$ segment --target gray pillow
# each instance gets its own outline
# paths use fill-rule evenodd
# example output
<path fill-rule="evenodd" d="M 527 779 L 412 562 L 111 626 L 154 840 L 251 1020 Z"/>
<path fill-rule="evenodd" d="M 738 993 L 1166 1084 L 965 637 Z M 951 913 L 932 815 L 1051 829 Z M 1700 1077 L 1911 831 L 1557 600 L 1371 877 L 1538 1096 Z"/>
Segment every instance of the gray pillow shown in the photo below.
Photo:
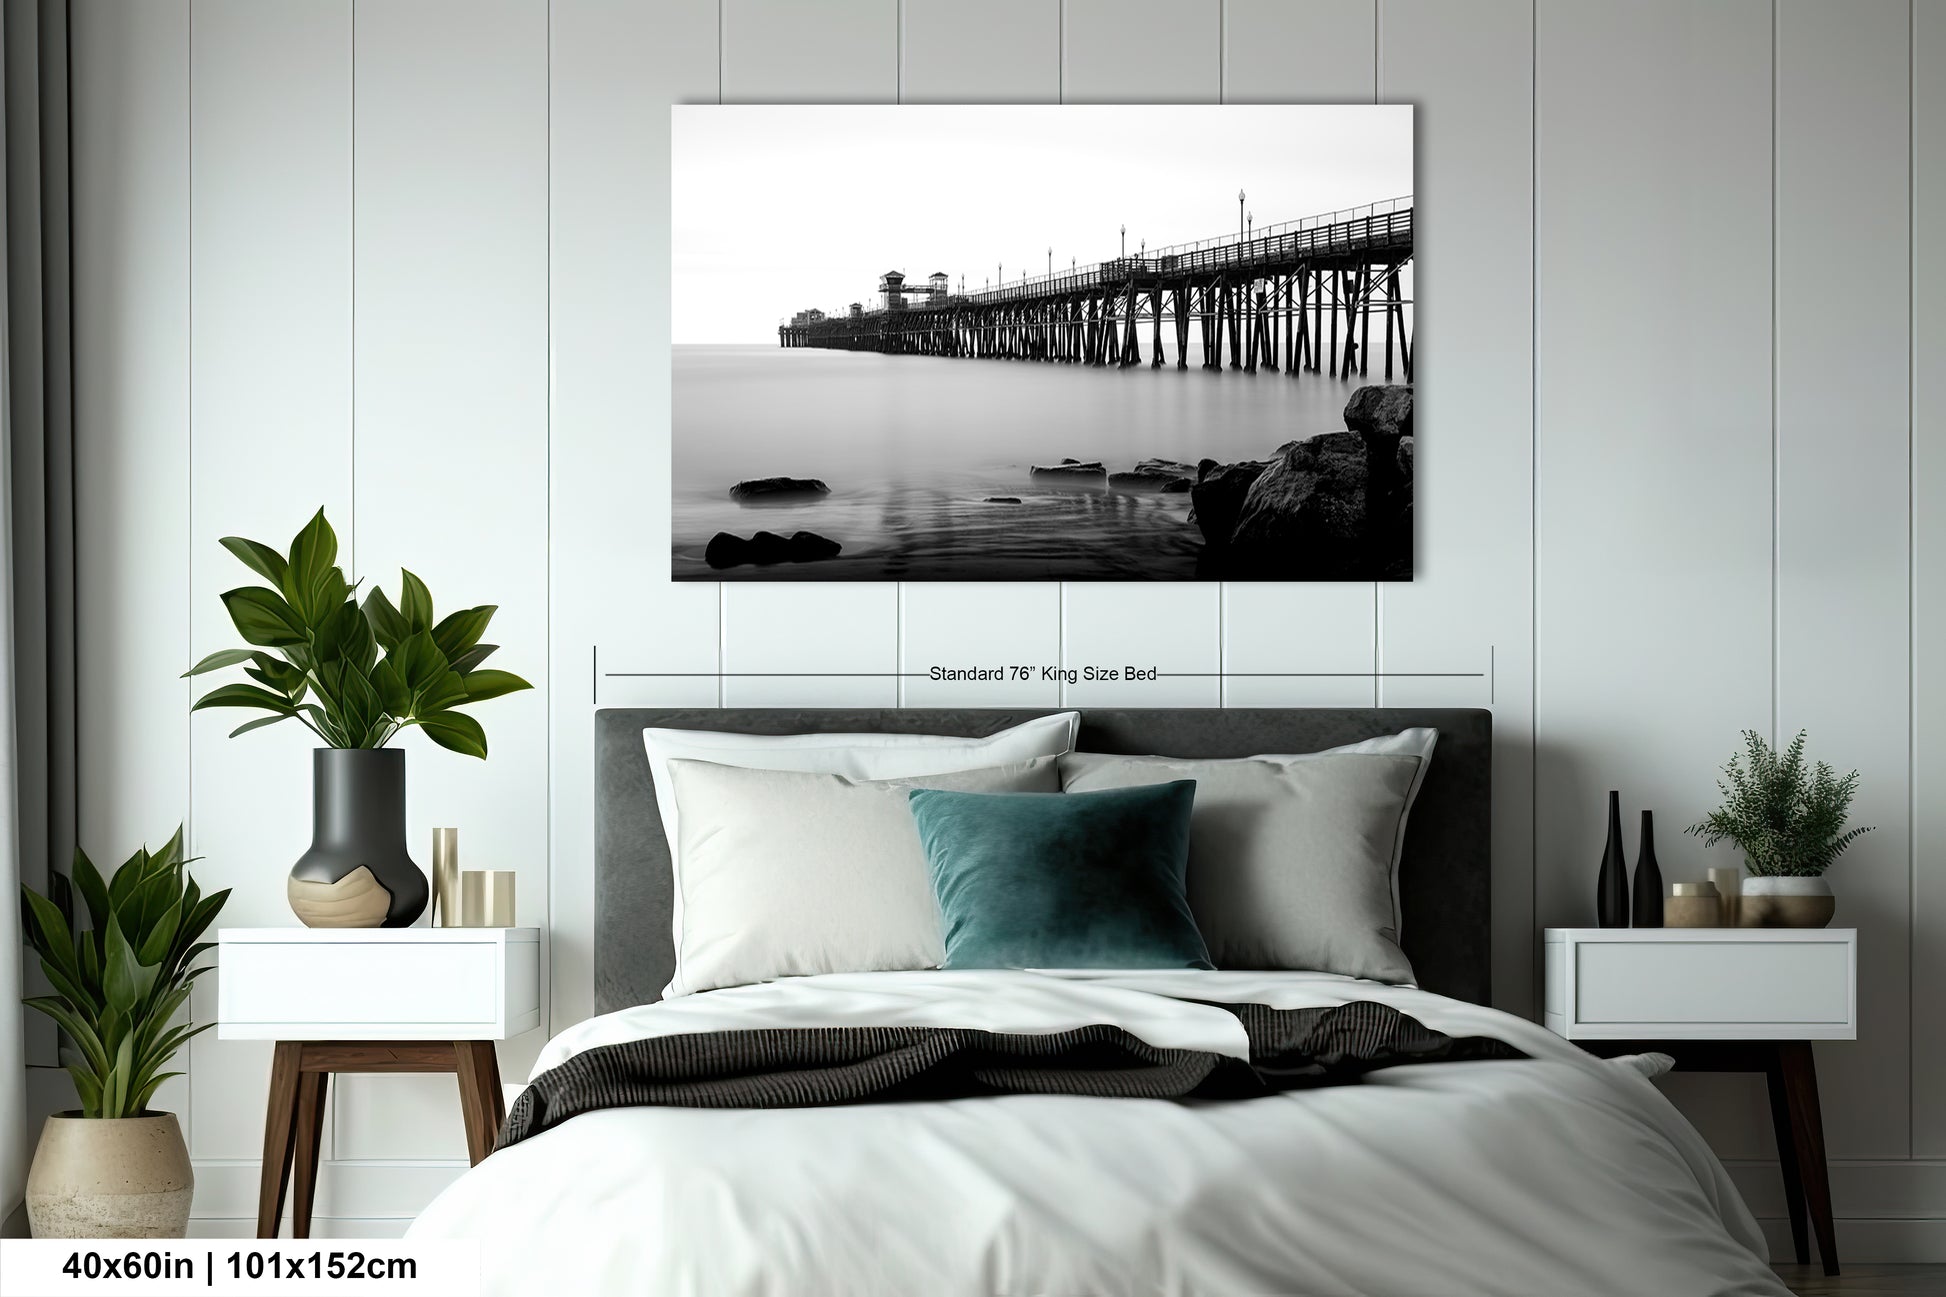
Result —
<path fill-rule="evenodd" d="M 944 962 L 942 931 L 922 846 L 907 801 L 910 788 L 932 788 L 979 792 L 1060 792 L 1054 756 L 1000 766 L 902 779 L 859 780 L 836 774 L 750 769 L 695 760 L 668 761 L 672 790 L 679 807 L 681 916 L 676 971 L 665 997 L 793 975 L 933 968 Z"/>
<path fill-rule="evenodd" d="M 1398 944 L 1392 869 L 1423 759 L 1415 755 L 1358 753 L 1210 760 L 1072 753 L 1059 758 L 1063 788 L 1075 792 L 1193 779 L 1196 783 L 1187 877 L 1189 905 L 1218 968 L 1317 970 L 1396 983 L 1412 982 L 1411 966 Z"/>

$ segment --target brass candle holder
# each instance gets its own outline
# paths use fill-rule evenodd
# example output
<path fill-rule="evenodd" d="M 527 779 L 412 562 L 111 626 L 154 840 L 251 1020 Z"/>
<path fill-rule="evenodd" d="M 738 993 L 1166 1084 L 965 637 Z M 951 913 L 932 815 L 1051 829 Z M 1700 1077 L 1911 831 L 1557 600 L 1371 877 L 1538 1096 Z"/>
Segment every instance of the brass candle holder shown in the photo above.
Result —
<path fill-rule="evenodd" d="M 432 872 L 432 890 L 433 894 L 432 925 L 440 927 L 461 927 L 457 827 L 435 827 L 433 831 Z"/>
<path fill-rule="evenodd" d="M 459 876 L 460 912 L 459 926 L 471 928 L 506 928 L 516 926 L 515 891 L 515 872 L 508 870 L 482 871 L 461 871 Z"/>

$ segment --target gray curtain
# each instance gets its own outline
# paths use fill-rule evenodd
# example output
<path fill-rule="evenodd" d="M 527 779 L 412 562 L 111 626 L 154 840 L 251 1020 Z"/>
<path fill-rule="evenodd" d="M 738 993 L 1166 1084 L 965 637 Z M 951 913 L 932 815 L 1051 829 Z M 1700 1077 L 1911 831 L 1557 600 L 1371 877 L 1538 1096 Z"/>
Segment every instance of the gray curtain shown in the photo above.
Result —
<path fill-rule="evenodd" d="M 74 525 L 69 245 L 68 5 L 65 0 L 4 0 L 5 242 L 4 354 L 0 356 L 0 479 L 0 685 L 0 900 L 0 1216 L 9 1216 L 20 1201 L 31 1148 L 26 1123 L 28 1065 L 54 1066 L 55 1040 L 50 1024 L 25 1025 L 19 1005 L 23 982 L 33 990 L 39 975 L 24 968 L 15 897 L 22 881 L 45 891 L 49 870 L 64 867 L 75 846 Z"/>

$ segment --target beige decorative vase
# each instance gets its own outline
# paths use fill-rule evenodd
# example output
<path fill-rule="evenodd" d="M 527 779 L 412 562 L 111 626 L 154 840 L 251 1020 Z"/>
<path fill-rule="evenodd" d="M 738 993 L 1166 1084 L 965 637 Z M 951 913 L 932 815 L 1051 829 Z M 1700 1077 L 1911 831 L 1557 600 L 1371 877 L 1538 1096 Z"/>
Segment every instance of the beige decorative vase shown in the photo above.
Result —
<path fill-rule="evenodd" d="M 50 1116 L 45 1123 L 26 1184 L 26 1207 L 34 1238 L 185 1238 L 195 1178 L 176 1115 L 167 1112 L 120 1119 L 85 1118 L 71 1112 Z"/>
<path fill-rule="evenodd" d="M 1835 898 L 1827 881 L 1820 876 L 1750 876 L 1742 881 L 1737 911 L 1739 927 L 1823 928 L 1829 924 L 1835 913 Z"/>

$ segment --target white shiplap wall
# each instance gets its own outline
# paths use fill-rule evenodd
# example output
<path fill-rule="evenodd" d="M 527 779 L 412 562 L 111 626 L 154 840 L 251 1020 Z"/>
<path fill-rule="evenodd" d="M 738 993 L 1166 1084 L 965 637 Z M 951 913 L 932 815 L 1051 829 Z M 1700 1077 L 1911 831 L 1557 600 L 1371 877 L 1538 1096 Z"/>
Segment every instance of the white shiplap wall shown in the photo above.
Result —
<path fill-rule="evenodd" d="M 500 602 L 503 658 L 542 687 L 491 707 L 487 765 L 413 745 L 413 832 L 458 821 L 469 863 L 517 869 L 523 919 L 549 923 L 552 1028 L 590 1012 L 592 705 L 716 703 L 716 680 L 597 676 L 600 671 L 921 671 L 950 647 L 1017 661 L 1141 660 L 1200 675 L 1143 686 L 962 685 L 741 675 L 720 686 L 727 704 L 1492 705 L 1496 715 L 1496 988 L 1505 1007 L 1532 1009 L 1535 924 L 1586 919 L 1603 790 L 1658 809 L 1665 872 L 1697 875 L 1703 858 L 1676 830 L 1700 812 L 1738 729 L 1812 727 L 1821 750 L 1864 769 L 1872 834 L 1843 868 L 1844 920 L 1864 927 L 1865 1039 L 1822 1051 L 1838 1207 L 1850 1256 L 1946 1256 L 1946 1048 L 1923 987 L 1943 972 L 1946 825 L 1923 786 L 1946 740 L 1946 704 L 1921 672 L 1945 598 L 1946 536 L 1910 503 L 1946 487 L 1946 469 L 1923 436 L 1942 416 L 1923 356 L 1938 350 L 1946 285 L 1937 254 L 1910 237 L 1945 202 L 1946 0 L 1649 0 L 1624 6 L 1587 0 L 871 0 L 373 0 L 77 0 L 75 42 L 84 844 L 111 855 L 187 816 L 206 879 L 237 888 L 231 921 L 281 922 L 284 870 L 306 840 L 307 744 L 277 730 L 231 743 L 217 721 L 188 720 L 181 665 L 226 635 L 216 594 L 234 578 L 218 535 L 287 536 L 320 503 L 337 519 L 358 573 L 391 584 L 410 561 L 443 599 Z M 1422 312 L 1419 578 L 1406 585 L 677 587 L 667 580 L 668 103 L 714 101 L 1414 102 L 1418 107 Z M 461 1141 L 444 1086 L 414 1078 L 361 1078 L 339 1093 L 319 1211 L 334 1232 L 394 1232 L 456 1169 Z M 190 1114 L 200 1230 L 238 1233 L 253 1213 L 263 1050 L 200 1039 L 173 1106 Z M 1687 1078 L 1673 1089 L 1733 1163 L 1761 1215 L 1780 1215 L 1766 1122 L 1741 1078 Z M 540 1033 L 507 1049 L 510 1073 L 530 1060 Z"/>

